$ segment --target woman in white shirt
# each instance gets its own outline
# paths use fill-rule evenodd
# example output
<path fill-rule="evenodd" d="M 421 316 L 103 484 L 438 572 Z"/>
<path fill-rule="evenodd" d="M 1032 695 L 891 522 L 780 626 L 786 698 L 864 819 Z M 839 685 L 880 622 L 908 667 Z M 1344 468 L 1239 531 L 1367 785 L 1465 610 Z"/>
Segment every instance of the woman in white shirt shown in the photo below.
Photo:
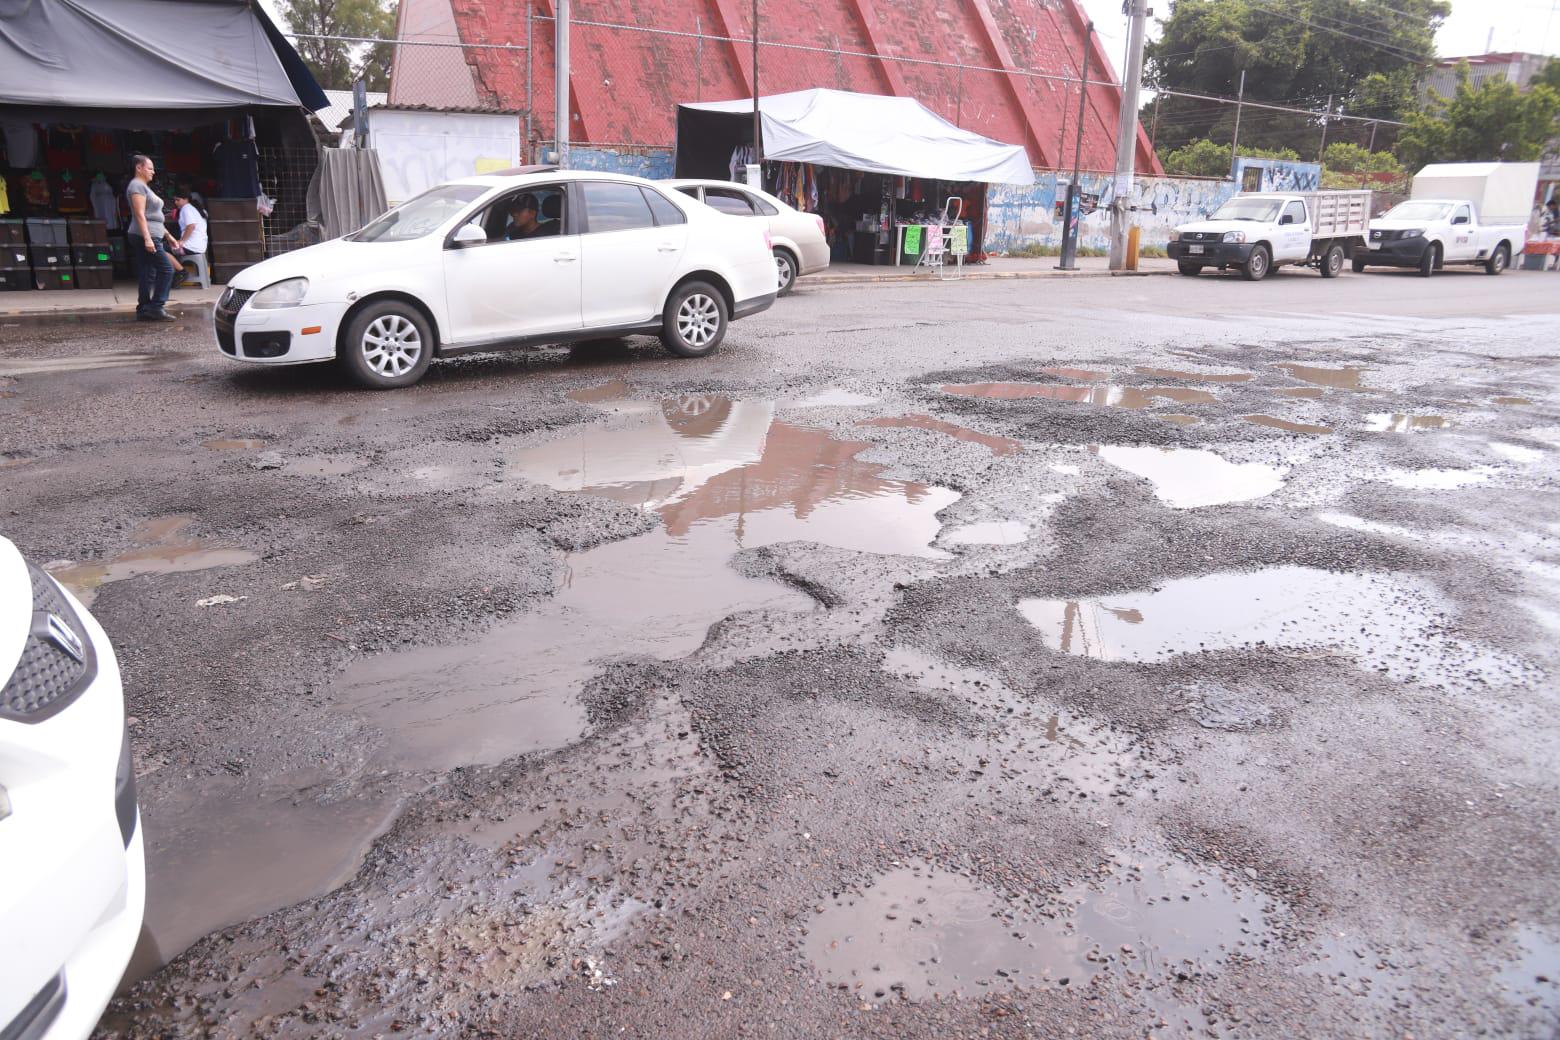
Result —
<path fill-rule="evenodd" d="M 178 247 L 180 261 L 188 257 L 205 253 L 208 248 L 208 231 L 206 218 L 192 201 L 189 188 L 181 186 L 172 195 L 178 210 L 178 223 L 180 231 Z M 181 261 L 176 276 L 176 285 L 182 285 L 188 276 Z"/>

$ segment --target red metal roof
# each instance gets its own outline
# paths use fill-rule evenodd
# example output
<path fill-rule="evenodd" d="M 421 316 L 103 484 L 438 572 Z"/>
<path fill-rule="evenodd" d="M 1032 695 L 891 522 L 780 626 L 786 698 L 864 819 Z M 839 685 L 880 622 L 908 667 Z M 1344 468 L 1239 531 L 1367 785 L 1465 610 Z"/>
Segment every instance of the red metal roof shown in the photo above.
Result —
<path fill-rule="evenodd" d="M 766 45 L 760 52 L 759 87 L 764 95 L 814 87 L 911 96 L 963 128 L 1026 147 L 1036 166 L 1071 167 L 1079 99 L 1075 88 L 1088 18 L 1074 0 L 804 0 L 790 4 L 765 4 L 760 11 L 760 38 Z M 571 43 L 572 141 L 605 144 L 671 145 L 678 102 L 751 97 L 751 5 L 744 0 L 574 0 Z M 554 0 L 402 0 L 402 28 L 410 22 L 408 8 L 424 6 L 451 13 L 464 43 L 525 43 L 527 6 L 550 18 Z M 524 52 L 469 47 L 465 55 L 484 101 L 505 108 L 524 108 L 527 100 Z M 1113 168 L 1119 86 L 1090 86 L 1082 155 L 1085 169 Z M 534 125 L 538 138 L 553 138 L 552 22 L 535 22 Z M 1113 80 L 1114 72 L 1096 37 L 1090 42 L 1090 80 Z M 591 26 L 590 21 L 738 38 L 731 42 Z M 392 101 L 439 103 L 430 92 L 414 91 L 404 76 L 392 85 Z M 1136 167 L 1143 173 L 1163 172 L 1140 129 Z M 970 68 L 1023 70 L 1073 78 L 1074 83 Z M 931 59 L 949 66 L 885 60 L 893 57 Z"/>

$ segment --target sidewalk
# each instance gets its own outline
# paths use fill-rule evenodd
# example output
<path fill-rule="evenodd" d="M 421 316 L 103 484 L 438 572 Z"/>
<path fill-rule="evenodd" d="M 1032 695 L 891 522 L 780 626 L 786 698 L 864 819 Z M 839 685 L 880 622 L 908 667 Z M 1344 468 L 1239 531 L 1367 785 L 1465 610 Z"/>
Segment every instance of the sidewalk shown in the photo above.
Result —
<path fill-rule="evenodd" d="M 0 293 L 0 318 L 41 317 L 110 316 L 117 313 L 129 317 L 134 315 L 138 290 L 135 281 L 117 281 L 113 289 L 99 290 L 22 291 Z M 224 286 L 214 285 L 207 289 L 197 287 L 183 287 L 170 293 L 168 308 L 173 311 L 193 309 L 209 310 L 224 290 Z"/>
<path fill-rule="evenodd" d="M 1138 272 L 1111 272 L 1106 257 L 1078 257 L 1076 271 L 1058 271 L 1059 257 L 1021 258 L 993 257 L 984 265 L 965 266 L 962 276 L 964 280 L 993 280 L 1061 277 L 1066 278 L 1172 274 L 1176 272 L 1176 263 L 1166 258 L 1141 258 Z M 935 282 L 939 280 L 935 274 L 909 266 L 877 266 L 842 262 L 816 274 L 805 275 L 798 281 L 803 287 L 904 282 L 911 281 Z"/>

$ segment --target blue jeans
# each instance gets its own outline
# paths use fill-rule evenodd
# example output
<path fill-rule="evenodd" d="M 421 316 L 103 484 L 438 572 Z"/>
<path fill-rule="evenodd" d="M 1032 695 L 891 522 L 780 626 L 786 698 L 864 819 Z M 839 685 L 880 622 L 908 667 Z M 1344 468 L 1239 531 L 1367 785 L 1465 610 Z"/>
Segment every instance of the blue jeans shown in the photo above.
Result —
<path fill-rule="evenodd" d="M 155 240 L 155 252 L 147 252 L 144 247 L 144 240 L 137 240 L 132 236 L 131 244 L 135 251 L 138 274 L 138 301 L 136 310 L 137 316 L 152 316 L 162 313 L 168 298 L 174 274 L 169 264 L 164 241 Z"/>

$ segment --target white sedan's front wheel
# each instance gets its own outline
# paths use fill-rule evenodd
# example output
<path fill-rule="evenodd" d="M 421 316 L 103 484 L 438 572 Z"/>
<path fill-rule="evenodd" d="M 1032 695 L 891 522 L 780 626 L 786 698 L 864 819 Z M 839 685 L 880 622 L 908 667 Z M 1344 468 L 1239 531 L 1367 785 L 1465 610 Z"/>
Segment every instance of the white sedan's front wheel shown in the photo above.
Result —
<path fill-rule="evenodd" d="M 704 282 L 694 281 L 678 287 L 671 295 L 663 312 L 662 342 L 670 352 L 683 357 L 701 357 L 710 354 L 720 345 L 729 322 L 726 304 L 719 290 Z"/>
<path fill-rule="evenodd" d="M 431 363 L 434 343 L 427 321 L 417 309 L 400 300 L 386 300 L 368 305 L 354 316 L 345 334 L 340 357 L 349 375 L 363 386 L 374 389 L 388 389 L 408 386 L 420 380 Z"/>

